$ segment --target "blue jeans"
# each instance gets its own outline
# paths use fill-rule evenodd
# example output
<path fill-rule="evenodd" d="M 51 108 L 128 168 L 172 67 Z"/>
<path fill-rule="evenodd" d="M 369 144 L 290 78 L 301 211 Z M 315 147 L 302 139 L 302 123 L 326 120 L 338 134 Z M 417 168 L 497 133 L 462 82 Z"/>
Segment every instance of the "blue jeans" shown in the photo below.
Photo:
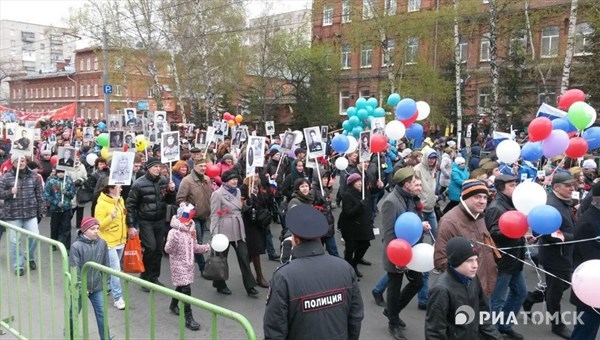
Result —
<path fill-rule="evenodd" d="M 110 268 L 117 271 L 121 271 L 120 263 L 124 248 L 116 249 L 118 248 L 109 248 L 108 253 Z M 110 285 L 112 294 L 115 302 L 122 298 L 122 292 L 120 278 L 114 276 L 110 276 Z"/>
<path fill-rule="evenodd" d="M 9 232 L 10 246 L 10 256 L 11 264 L 15 270 L 18 269 L 23 268 L 23 263 L 27 254 L 22 254 L 20 247 L 20 239 L 21 235 L 11 229 Z M 37 218 L 26 219 L 8 220 L 6 222 L 34 233 L 39 234 Z M 28 238 L 29 258 L 30 261 L 35 260 L 35 253 L 37 246 L 37 240 L 32 238 Z"/>
<path fill-rule="evenodd" d="M 577 323 L 574 327 L 571 337 L 571 340 L 575 340 L 596 339 L 600 325 L 600 316 L 596 312 L 581 308 L 577 306 L 576 313 L 582 313 L 580 320 L 584 323 Z"/>
<path fill-rule="evenodd" d="M 194 219 L 195 225 L 196 234 L 197 242 L 202 245 L 203 239 L 204 231 L 206 224 L 206 219 Z M 198 264 L 199 269 L 201 272 L 204 270 L 205 264 L 205 260 L 203 254 L 195 253 L 194 256 L 195 256 L 195 260 Z"/>
<path fill-rule="evenodd" d="M 93 307 L 96 319 L 99 335 L 101 340 L 107 339 L 104 336 L 104 317 L 103 294 L 103 289 L 93 293 L 88 294 L 88 297 Z M 71 338 L 73 338 L 73 321 L 71 318 L 70 322 L 71 330 Z M 82 303 L 79 299 L 78 314 L 81 312 Z M 110 330 L 109 332 L 108 340 L 110 337 Z"/>
<path fill-rule="evenodd" d="M 429 222 L 429 223 L 431 227 L 431 232 L 434 237 L 436 237 L 437 229 L 437 218 L 434 210 L 430 212 L 422 212 L 424 219 L 424 221 Z"/>
<path fill-rule="evenodd" d="M 417 296 L 418 298 L 418 304 L 427 305 L 428 301 L 428 286 L 430 273 L 428 272 L 424 272 L 423 275 L 423 285 L 419 291 Z"/>
<path fill-rule="evenodd" d="M 502 273 L 498 273 L 495 289 L 490 298 L 491 311 L 498 313 L 502 311 L 505 317 L 503 321 L 498 324 L 498 329 L 504 330 L 508 330 L 512 328 L 512 325 L 506 323 L 509 313 L 513 312 L 516 317 L 527 295 L 527 287 L 523 271 L 519 272 L 514 274 Z"/>
<path fill-rule="evenodd" d="M 265 239 L 266 251 L 269 257 L 273 257 L 277 254 L 276 253 L 273 242 L 273 237 L 271 231 L 270 225 L 265 228 Z"/>
<path fill-rule="evenodd" d="M 322 244 L 324 244 L 326 249 L 329 254 L 329 255 L 339 257 L 339 255 L 335 239 L 335 233 L 334 235 L 327 237 L 325 237 L 321 238 Z"/>
<path fill-rule="evenodd" d="M 387 273 L 384 273 L 383 275 L 376 285 L 373 290 L 373 292 L 383 294 L 388 285 L 388 281 L 389 279 Z"/>

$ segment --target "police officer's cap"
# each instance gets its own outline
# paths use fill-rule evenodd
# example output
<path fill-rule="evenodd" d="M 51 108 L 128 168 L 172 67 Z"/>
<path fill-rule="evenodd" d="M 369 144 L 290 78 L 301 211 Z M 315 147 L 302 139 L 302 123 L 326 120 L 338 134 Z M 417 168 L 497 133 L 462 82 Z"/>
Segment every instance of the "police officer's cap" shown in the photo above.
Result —
<path fill-rule="evenodd" d="M 302 239 L 310 240 L 319 238 L 323 236 L 328 232 L 329 226 L 327 220 L 324 215 L 311 206 L 309 205 L 297 205 L 289 210 L 286 215 L 286 226 L 291 232 L 293 234 Z"/>

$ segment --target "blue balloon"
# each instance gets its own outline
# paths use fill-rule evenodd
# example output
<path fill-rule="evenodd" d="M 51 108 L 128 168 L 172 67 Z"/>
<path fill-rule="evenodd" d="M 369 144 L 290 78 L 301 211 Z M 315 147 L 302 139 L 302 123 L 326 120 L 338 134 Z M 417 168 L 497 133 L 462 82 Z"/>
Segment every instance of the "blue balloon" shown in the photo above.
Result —
<path fill-rule="evenodd" d="M 528 142 L 523 145 L 521 152 L 522 159 L 532 162 L 534 162 L 538 160 L 543 156 L 542 143 L 540 142 Z"/>
<path fill-rule="evenodd" d="M 564 118 L 557 118 L 553 120 L 552 119 L 553 130 L 562 130 L 568 133 L 578 131 L 576 127 L 572 125 L 572 124 L 566 117 Z"/>
<path fill-rule="evenodd" d="M 369 127 L 371 126 L 371 121 L 372 123 L 373 116 L 369 115 L 371 116 L 369 116 L 364 120 L 364 124 L 362 125 Z"/>
<path fill-rule="evenodd" d="M 368 117 L 368 111 L 365 109 L 360 109 L 359 111 L 358 109 L 357 118 L 361 121 L 362 121 Z"/>
<path fill-rule="evenodd" d="M 367 100 L 363 97 L 359 97 L 355 104 L 355 105 L 358 110 L 363 109 L 365 109 L 367 105 Z"/>
<path fill-rule="evenodd" d="M 352 132 L 354 136 L 359 136 L 362 131 L 363 133 L 363 128 L 361 126 L 357 126 L 353 128 Z"/>
<path fill-rule="evenodd" d="M 349 121 L 352 127 L 356 126 L 360 124 L 360 120 L 358 116 L 354 116 L 349 118 Z"/>
<path fill-rule="evenodd" d="M 396 107 L 395 115 L 396 113 L 396 119 L 401 120 L 405 120 L 410 118 L 414 115 L 417 110 L 416 102 L 412 99 L 408 98 L 405 98 L 400 101 Z"/>
<path fill-rule="evenodd" d="M 593 150 L 599 148 L 600 148 L 600 127 L 596 126 L 589 128 L 583 132 L 582 136 L 588 143 L 588 148 L 589 150 Z"/>
<path fill-rule="evenodd" d="M 396 237 L 402 239 L 406 241 L 412 245 L 415 245 L 419 241 L 422 236 L 423 230 L 422 222 L 420 218 L 415 213 L 411 212 L 403 212 L 397 219 L 394 226 L 395 233 Z"/>
<path fill-rule="evenodd" d="M 333 150 L 339 153 L 343 153 L 347 150 L 350 145 L 349 139 L 344 135 L 343 134 L 341 135 L 337 135 L 333 138 L 331 142 L 331 146 Z"/>
<path fill-rule="evenodd" d="M 379 107 L 373 111 L 373 116 L 378 118 L 383 117 L 385 117 L 385 110 L 383 108 Z"/>
<path fill-rule="evenodd" d="M 368 115 L 372 115 L 372 114 L 374 110 L 374 108 L 370 106 L 368 106 L 364 109 L 366 109 L 368 113 Z"/>
<path fill-rule="evenodd" d="M 528 224 L 532 230 L 536 233 L 546 235 L 551 234 L 559 229 L 562 222 L 562 218 L 560 213 L 557 209 L 552 206 L 548 205 L 542 205 L 533 208 L 527 216 L 527 220 Z"/>
<path fill-rule="evenodd" d="M 345 130 L 341 133 L 345 136 L 348 136 L 349 132 L 348 130 Z"/>
<path fill-rule="evenodd" d="M 342 124 L 342 126 L 345 132 L 346 131 L 351 131 L 353 126 L 352 127 L 352 123 L 348 120 L 345 120 Z"/>
<path fill-rule="evenodd" d="M 423 127 L 421 124 L 417 123 L 413 123 L 411 126 L 406 129 L 406 133 L 405 134 L 407 138 L 412 139 L 416 139 L 420 138 L 423 134 Z"/>
<path fill-rule="evenodd" d="M 98 124 L 98 128 L 100 131 L 104 131 L 106 128 L 106 124 L 103 122 L 99 122 Z"/>
<path fill-rule="evenodd" d="M 357 109 L 354 107 L 349 107 L 346 112 L 348 117 L 351 117 L 356 115 L 357 113 Z"/>
<path fill-rule="evenodd" d="M 399 94 L 397 93 L 391 93 L 387 100 L 387 105 L 390 106 L 395 106 L 400 102 L 401 98 Z"/>
<path fill-rule="evenodd" d="M 367 106 L 373 108 L 371 109 L 375 109 L 377 107 L 378 103 L 377 99 L 373 97 L 372 97 L 367 100 Z"/>

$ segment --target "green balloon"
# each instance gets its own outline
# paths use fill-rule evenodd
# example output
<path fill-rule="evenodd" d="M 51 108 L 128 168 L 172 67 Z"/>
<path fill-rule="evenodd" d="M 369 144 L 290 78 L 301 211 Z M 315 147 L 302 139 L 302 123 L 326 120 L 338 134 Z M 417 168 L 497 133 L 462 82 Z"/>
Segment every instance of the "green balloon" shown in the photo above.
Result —
<path fill-rule="evenodd" d="M 568 111 L 568 119 L 574 127 L 575 126 L 578 130 L 584 130 L 590 123 L 593 118 L 589 113 L 588 115 L 587 106 L 589 105 L 584 102 L 574 102 L 570 107 Z"/>
<path fill-rule="evenodd" d="M 102 133 L 97 136 L 97 144 L 98 144 L 103 147 L 108 147 L 109 143 L 109 137 L 108 133 Z"/>

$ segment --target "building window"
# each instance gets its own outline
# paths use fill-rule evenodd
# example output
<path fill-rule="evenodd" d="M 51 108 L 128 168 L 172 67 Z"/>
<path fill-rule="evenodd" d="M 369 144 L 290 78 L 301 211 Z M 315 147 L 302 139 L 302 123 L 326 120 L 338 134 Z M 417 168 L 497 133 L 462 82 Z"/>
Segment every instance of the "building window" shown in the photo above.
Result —
<path fill-rule="evenodd" d="M 419 38 L 417 37 L 409 37 L 407 40 L 406 48 L 406 52 L 405 56 L 406 64 L 416 64 L 418 59 L 419 43 Z"/>
<path fill-rule="evenodd" d="M 461 63 L 465 63 L 467 62 L 468 54 L 468 41 L 465 37 L 461 37 L 459 41 L 459 47 L 458 51 L 459 55 L 459 59 Z"/>
<path fill-rule="evenodd" d="M 114 92 L 115 96 L 122 96 L 122 86 L 120 85 L 116 85 L 114 89 L 116 90 Z"/>
<path fill-rule="evenodd" d="M 581 23 L 576 26 L 575 44 L 574 49 L 574 55 L 577 56 L 591 55 L 591 52 L 589 51 L 590 45 L 590 41 L 592 34 L 595 32 L 589 23 Z"/>
<path fill-rule="evenodd" d="M 91 85 L 89 84 L 87 84 L 86 89 L 86 95 L 89 96 L 91 95 Z"/>
<path fill-rule="evenodd" d="M 41 91 L 40 95 L 40 98 L 44 98 L 44 88 L 43 87 L 39 89 L 41 90 L 40 93 Z"/>
<path fill-rule="evenodd" d="M 408 12 L 412 12 L 419 11 L 421 6 L 421 0 L 408 0 Z"/>
<path fill-rule="evenodd" d="M 46 89 L 46 98 L 50 98 L 50 89 L 48 86 Z"/>
<path fill-rule="evenodd" d="M 39 98 L 38 93 L 39 95 L 38 89 L 37 87 L 35 90 L 35 98 Z"/>
<path fill-rule="evenodd" d="M 347 110 L 350 106 L 350 92 L 348 91 L 341 91 L 340 94 L 339 100 L 340 112 L 338 112 L 342 115 L 346 115 Z"/>
<path fill-rule="evenodd" d="M 82 84 L 80 84 L 80 87 L 79 92 L 80 96 L 83 96 L 84 94 L 84 85 Z"/>
<path fill-rule="evenodd" d="M 147 90 L 147 98 L 153 98 L 153 91 L 152 87 L 149 87 Z"/>
<path fill-rule="evenodd" d="M 397 0 L 384 0 L 384 10 L 386 15 L 395 15 L 397 11 Z"/>
<path fill-rule="evenodd" d="M 84 58 L 80 59 L 80 63 L 79 68 L 80 71 L 84 71 L 84 59 L 82 59 Z"/>
<path fill-rule="evenodd" d="M 478 114 L 481 116 L 485 115 L 489 111 L 491 92 L 490 88 L 484 87 L 479 89 L 478 100 L 478 108 L 477 106 Z"/>
<path fill-rule="evenodd" d="M 370 90 L 366 89 L 368 90 L 361 90 L 359 93 L 361 98 L 362 97 L 367 99 L 371 97 L 371 95 Z"/>
<path fill-rule="evenodd" d="M 95 119 L 99 119 L 99 109 L 97 108 L 93 111 L 95 111 L 94 113 L 94 117 Z"/>
<path fill-rule="evenodd" d="M 363 20 L 367 20 L 373 18 L 373 12 L 372 3 L 370 3 L 374 0 L 363 0 L 362 9 L 362 18 Z"/>
<path fill-rule="evenodd" d="M 58 97 L 61 98 L 62 96 L 62 87 L 59 86 L 58 89 Z"/>
<path fill-rule="evenodd" d="M 343 0 L 342 3 L 342 15 L 341 22 L 343 23 L 347 23 L 351 22 L 351 4 L 350 0 Z"/>
<path fill-rule="evenodd" d="M 329 26 L 333 24 L 333 5 L 331 4 L 325 4 L 323 7 L 323 26 Z"/>
<path fill-rule="evenodd" d="M 94 96 L 98 96 L 98 84 L 94 84 Z"/>
<path fill-rule="evenodd" d="M 556 93 L 554 92 L 542 93 L 544 92 L 540 89 L 538 97 L 538 105 L 540 105 L 544 103 L 551 105 L 556 105 L 557 101 Z"/>
<path fill-rule="evenodd" d="M 483 2 L 483 4 L 489 4 L 489 0 L 482 0 Z"/>
<path fill-rule="evenodd" d="M 98 58 L 96 57 L 94 57 L 94 70 L 98 70 Z"/>
<path fill-rule="evenodd" d="M 93 109 L 89 108 L 87 110 L 88 119 L 91 119 L 92 117 L 92 110 Z"/>
<path fill-rule="evenodd" d="M 372 67 L 372 46 L 370 45 L 363 45 L 361 49 L 361 60 L 360 67 L 363 68 L 368 68 Z"/>
<path fill-rule="evenodd" d="M 559 35 L 560 31 L 559 26 L 550 26 L 542 29 L 541 42 L 541 58 L 550 58 L 558 56 L 559 39 Z"/>
<path fill-rule="evenodd" d="M 73 84 L 71 87 L 71 97 L 75 97 L 75 87 Z"/>
<path fill-rule="evenodd" d="M 69 87 L 65 86 L 64 91 L 64 96 L 66 97 L 70 96 L 68 94 L 68 88 Z"/>
<path fill-rule="evenodd" d="M 480 60 L 481 62 L 485 62 L 490 61 L 490 33 L 487 33 L 487 32 L 482 35 L 481 39 L 480 48 Z"/>
<path fill-rule="evenodd" d="M 89 71 L 91 70 L 91 59 L 89 56 L 86 61 L 86 70 Z"/>
<path fill-rule="evenodd" d="M 350 69 L 351 67 L 351 49 L 349 45 L 344 45 L 342 46 L 341 57 L 341 65 L 342 69 Z"/>
<path fill-rule="evenodd" d="M 84 117 L 85 113 L 85 110 L 86 109 L 82 108 L 80 110 L 80 115 L 82 118 L 86 118 Z"/>
<path fill-rule="evenodd" d="M 56 96 L 56 89 L 54 86 L 52 89 L 52 98 L 55 98 Z"/>
<path fill-rule="evenodd" d="M 382 52 L 382 66 L 394 65 L 393 64 L 393 54 L 395 47 L 395 39 L 387 39 L 385 43 L 384 52 L 387 48 L 387 54 Z"/>

